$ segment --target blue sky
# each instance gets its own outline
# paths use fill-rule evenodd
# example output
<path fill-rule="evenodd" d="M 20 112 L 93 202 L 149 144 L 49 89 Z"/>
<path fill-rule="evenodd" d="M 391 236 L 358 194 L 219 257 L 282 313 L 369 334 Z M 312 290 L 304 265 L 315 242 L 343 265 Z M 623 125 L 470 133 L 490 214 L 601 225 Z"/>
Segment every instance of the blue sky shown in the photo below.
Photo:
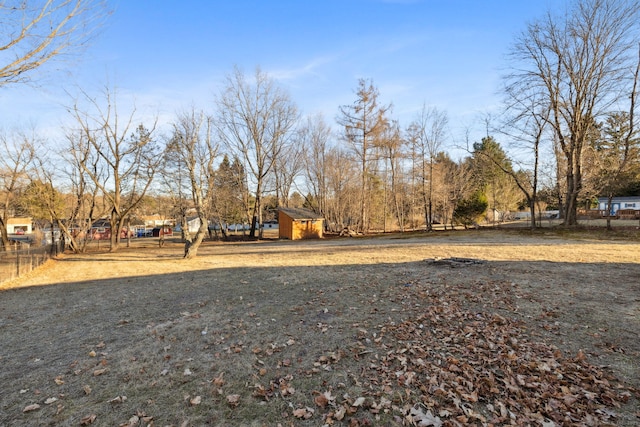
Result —
<path fill-rule="evenodd" d="M 379 90 L 382 103 L 393 103 L 393 115 L 405 128 L 425 103 L 445 111 L 449 114 L 452 144 L 459 143 L 466 129 L 470 129 L 474 140 L 483 134 L 482 116 L 499 108 L 498 87 L 506 62 L 506 55 L 517 34 L 557 2 L 550 0 L 266 0 L 187 0 L 180 2 L 164 0 L 121 0 L 108 2 L 114 10 L 106 25 L 79 58 L 54 64 L 56 68 L 69 68 L 71 72 L 51 72 L 37 87 L 10 86 L 0 89 L 0 127 L 8 128 L 15 123 L 32 123 L 40 129 L 53 129 L 69 119 L 63 105 L 71 102 L 65 91 L 75 92 L 79 86 L 91 94 L 108 85 L 117 88 L 119 99 L 134 98 L 138 111 L 151 115 L 158 114 L 165 123 L 177 112 L 193 106 L 212 111 L 214 98 L 225 76 L 237 65 L 247 74 L 252 74 L 257 66 L 277 80 L 304 114 L 322 113 L 333 126 L 339 106 L 355 102 L 354 92 L 359 78 L 371 79 Z"/>

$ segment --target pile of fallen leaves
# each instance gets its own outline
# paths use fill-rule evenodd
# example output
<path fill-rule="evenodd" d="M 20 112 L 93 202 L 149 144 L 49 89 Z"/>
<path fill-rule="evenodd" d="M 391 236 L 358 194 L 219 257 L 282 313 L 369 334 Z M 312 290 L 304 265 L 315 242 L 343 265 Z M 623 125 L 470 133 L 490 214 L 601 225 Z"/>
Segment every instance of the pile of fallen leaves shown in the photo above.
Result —
<path fill-rule="evenodd" d="M 475 299 L 470 295 L 419 290 L 414 287 L 410 299 L 417 302 L 414 316 L 398 324 L 384 325 L 375 333 L 361 330 L 359 346 L 352 349 L 353 357 L 361 360 L 363 366 L 358 379 L 367 391 L 356 400 L 349 397 L 337 399 L 330 390 L 315 396 L 316 407 L 326 410 L 324 420 L 328 426 L 361 409 L 369 410 L 373 420 L 380 420 L 380 414 L 387 414 L 399 425 L 436 426 L 491 425 L 541 425 L 547 427 L 565 425 L 615 425 L 616 409 L 629 400 L 636 391 L 617 382 L 602 369 L 590 364 L 582 351 L 571 357 L 563 355 L 560 350 L 548 344 L 528 341 L 525 325 L 494 312 L 488 313 L 468 309 L 468 299 Z M 304 407 L 293 414 L 299 417 L 311 417 L 314 409 Z M 368 425 L 370 418 L 351 419 L 349 425 Z"/>

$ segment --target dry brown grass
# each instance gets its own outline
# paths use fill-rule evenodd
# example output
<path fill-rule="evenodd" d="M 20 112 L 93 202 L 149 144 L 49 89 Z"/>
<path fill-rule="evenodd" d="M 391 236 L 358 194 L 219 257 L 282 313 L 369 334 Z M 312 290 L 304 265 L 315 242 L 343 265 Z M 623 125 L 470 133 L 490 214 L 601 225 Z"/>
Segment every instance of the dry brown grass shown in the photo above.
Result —
<path fill-rule="evenodd" d="M 389 351 L 396 355 L 406 343 L 398 334 L 438 306 L 455 306 L 457 311 L 489 319 L 498 313 L 526 348 L 559 349 L 567 362 L 582 354 L 599 375 L 612 375 L 607 381 L 629 400 L 619 408 L 595 401 L 593 411 L 599 423 L 632 426 L 640 422 L 636 388 L 640 388 L 640 287 L 640 243 L 633 229 L 617 235 L 548 230 L 541 232 L 480 230 L 300 242 L 208 243 L 194 260 L 182 261 L 178 242 L 159 248 L 153 240 L 142 240 L 122 252 L 66 256 L 23 278 L 0 285 L 0 425 L 78 425 L 94 416 L 93 425 L 121 425 L 138 416 L 138 425 L 319 425 L 333 420 L 335 425 L 400 425 L 408 422 L 407 410 L 416 403 L 433 404 L 415 384 L 410 386 L 386 379 L 385 362 L 389 369 L 401 369 L 390 361 Z M 424 259 L 458 257 L 487 259 L 488 264 L 454 269 L 426 263 Z M 448 358 L 461 349 L 427 341 L 417 334 L 412 341 L 425 351 L 441 348 Z M 492 399 L 481 396 L 472 408 L 490 421 Z M 335 414 L 343 407 L 351 409 L 340 421 Z M 320 397 L 327 393 L 335 399 L 323 406 Z M 360 396 L 368 399 L 362 406 L 352 406 Z M 383 397 L 392 403 L 375 411 Z M 22 412 L 30 404 L 39 404 L 40 409 Z M 526 418 L 520 411 L 515 424 Z M 442 420 L 455 422 L 453 415 Z"/>

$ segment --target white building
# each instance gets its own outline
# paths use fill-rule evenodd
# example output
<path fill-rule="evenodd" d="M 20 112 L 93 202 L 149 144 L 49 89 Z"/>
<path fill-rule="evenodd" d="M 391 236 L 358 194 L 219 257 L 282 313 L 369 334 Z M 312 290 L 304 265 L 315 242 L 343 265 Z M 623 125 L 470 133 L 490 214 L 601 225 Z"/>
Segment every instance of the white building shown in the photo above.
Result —
<path fill-rule="evenodd" d="M 640 210 L 640 196 L 631 196 L 627 197 L 614 197 L 611 202 L 610 215 L 616 215 L 618 210 L 624 209 L 625 210 Z M 608 197 L 598 197 L 598 209 L 602 211 L 607 211 L 608 207 Z"/>

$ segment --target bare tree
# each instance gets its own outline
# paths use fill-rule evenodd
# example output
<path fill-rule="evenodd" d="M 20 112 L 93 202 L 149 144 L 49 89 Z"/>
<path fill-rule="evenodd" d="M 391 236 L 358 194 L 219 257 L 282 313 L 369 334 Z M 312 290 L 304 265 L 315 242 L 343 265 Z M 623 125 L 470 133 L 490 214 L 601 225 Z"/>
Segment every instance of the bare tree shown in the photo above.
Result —
<path fill-rule="evenodd" d="M 111 228 L 110 251 L 117 251 L 120 242 L 125 222 L 143 199 L 150 187 L 162 157 L 158 151 L 153 135 L 155 124 L 149 129 L 142 125 L 132 128 L 136 112 L 134 108 L 128 117 L 123 121 L 118 110 L 115 95 L 105 89 L 105 107 L 97 100 L 85 95 L 90 104 L 89 111 L 84 110 L 76 104 L 71 110 L 78 126 L 76 143 L 80 145 L 79 151 L 87 154 L 82 157 L 81 168 L 101 191 L 104 198 L 108 201 L 111 210 L 109 218 Z M 127 235 L 132 231 L 127 230 Z"/>
<path fill-rule="evenodd" d="M 242 224 L 247 217 L 248 207 L 248 203 L 244 197 L 247 193 L 246 185 L 246 175 L 242 166 L 238 158 L 234 158 L 232 163 L 226 154 L 215 171 L 214 184 L 215 190 L 212 196 L 212 206 L 216 221 L 224 238 L 227 238 L 227 228 L 228 224 Z"/>
<path fill-rule="evenodd" d="M 637 42 L 640 2 L 633 0 L 577 0 L 564 16 L 554 16 L 550 11 L 541 19 L 530 24 L 517 41 L 512 50 L 515 71 L 507 77 L 509 91 L 514 92 L 535 92 L 550 109 L 549 124 L 552 128 L 563 156 L 566 180 L 564 215 L 564 225 L 577 225 L 577 201 L 582 188 L 583 170 L 583 151 L 588 144 L 597 120 L 608 112 L 613 105 L 628 97 L 634 82 L 635 61 L 632 56 Z"/>
<path fill-rule="evenodd" d="M 331 129 L 321 116 L 315 116 L 307 119 L 306 124 L 302 126 L 303 132 L 300 143 L 305 146 L 304 167 L 306 191 L 305 198 L 305 205 L 325 216 L 327 228 L 333 232 L 342 232 L 347 227 L 357 224 L 360 199 L 357 168 L 354 168 L 354 161 L 349 156 L 346 149 L 331 144 L 332 133 Z"/>
<path fill-rule="evenodd" d="M 398 122 L 394 120 L 387 126 L 380 139 L 378 147 L 381 153 L 381 157 L 385 163 L 385 174 L 387 177 L 385 185 L 385 210 L 387 205 L 390 205 L 400 231 L 404 232 L 406 215 L 405 206 L 405 196 L 402 184 L 402 166 L 404 158 L 404 143 Z M 386 216 L 385 212 L 384 219 L 384 231 L 387 231 Z M 390 197 L 386 197 L 388 186 L 390 190 Z"/>
<path fill-rule="evenodd" d="M 273 168 L 298 120 L 298 110 L 287 94 L 275 84 L 274 80 L 260 70 L 256 70 L 253 80 L 249 81 L 239 69 L 235 68 L 234 72 L 227 78 L 225 88 L 217 100 L 218 111 L 216 124 L 222 141 L 228 149 L 243 160 L 251 179 L 250 183 L 254 189 L 255 203 L 252 216 L 250 236 L 255 237 L 257 228 L 262 224 L 263 200 L 267 176 L 273 172 Z"/>
<path fill-rule="evenodd" d="M 409 215 L 410 227 L 415 230 L 422 222 L 420 218 L 426 218 L 426 216 L 422 215 L 421 206 L 419 202 L 421 193 L 418 183 L 421 181 L 422 171 L 424 165 L 422 152 L 418 138 L 419 134 L 418 127 L 412 122 L 405 130 L 405 138 L 408 149 L 409 172 L 410 176 L 409 181 L 409 202 L 410 208 Z"/>
<path fill-rule="evenodd" d="M 89 179 L 74 158 L 65 157 L 57 153 L 44 150 L 42 145 L 38 144 L 34 158 L 29 170 L 30 182 L 22 198 L 25 204 L 24 210 L 40 222 L 45 221 L 51 231 L 47 238 L 51 240 L 53 253 L 56 240 L 58 236 L 64 241 L 64 247 L 76 253 L 84 252 L 87 246 L 89 234 L 93 221 L 107 212 L 97 187 L 90 185 Z M 60 158 L 64 158 L 68 162 L 66 170 L 64 163 L 60 164 Z M 54 232 L 56 227 L 60 234 Z M 75 151 L 74 155 L 80 154 Z"/>
<path fill-rule="evenodd" d="M 468 161 L 462 161 L 459 163 L 450 158 L 447 152 L 441 151 L 434 156 L 432 172 L 429 178 L 433 181 L 432 194 L 432 224 L 442 224 L 446 230 L 448 226 L 452 221 L 454 209 L 458 201 L 468 193 L 468 189 L 472 184 L 470 169 L 468 166 Z M 416 211 L 420 212 L 425 211 L 423 187 L 422 180 L 418 178 L 416 193 L 419 193 L 421 200 L 417 202 Z M 417 169 L 421 169 L 421 164 Z M 416 174 L 421 174 L 419 170 Z"/>
<path fill-rule="evenodd" d="M 176 224 L 180 224 L 181 235 L 184 243 L 190 238 L 188 228 L 187 216 L 191 203 L 191 186 L 188 177 L 188 172 L 183 155 L 174 156 L 177 148 L 174 144 L 175 133 L 165 146 L 162 163 L 159 175 L 160 179 L 160 187 L 164 193 L 168 198 L 170 206 L 168 207 L 172 215 L 176 220 Z"/>
<path fill-rule="evenodd" d="M 379 137 L 388 125 L 387 114 L 391 107 L 378 105 L 379 92 L 372 82 L 360 78 L 356 92 L 356 100 L 353 105 L 340 106 L 340 114 L 337 118 L 338 124 L 343 125 L 344 132 L 343 137 L 353 151 L 360 167 L 360 213 L 358 223 L 358 231 L 367 232 L 369 225 L 369 206 L 370 196 L 369 192 L 370 168 L 373 153 Z"/>
<path fill-rule="evenodd" d="M 61 155 L 66 164 L 65 172 L 69 184 L 68 195 L 69 214 L 61 224 L 61 229 L 73 252 L 84 252 L 87 244 L 89 235 L 93 222 L 107 214 L 108 210 L 104 203 L 104 199 L 100 194 L 100 187 L 96 185 L 92 176 L 98 178 L 97 181 L 107 180 L 107 174 L 104 170 L 104 165 L 98 156 L 93 156 L 91 147 L 82 136 L 82 131 L 70 131 L 67 136 L 69 150 L 64 151 Z M 89 169 L 91 174 L 86 173 L 85 169 Z"/>
<path fill-rule="evenodd" d="M 454 209 L 459 199 L 463 197 L 471 183 L 469 168 L 462 162 L 459 164 L 452 160 L 446 152 L 442 151 L 437 153 L 434 159 L 433 175 L 431 177 L 433 180 L 433 221 L 441 223 L 446 230 L 448 224 L 453 221 L 453 215 Z"/>
<path fill-rule="evenodd" d="M 321 115 L 312 117 L 308 117 L 305 123 L 300 130 L 300 145 L 305 147 L 303 158 L 304 170 L 307 190 L 306 194 L 311 196 L 313 200 L 307 200 L 307 203 L 319 213 L 323 215 L 327 214 L 328 190 L 328 168 L 330 167 L 327 157 L 329 153 L 329 139 L 331 135 L 331 129 L 326 123 Z"/>
<path fill-rule="evenodd" d="M 35 144 L 32 135 L 21 131 L 15 131 L 8 134 L 4 133 L 0 133 L 0 143 L 2 147 L 3 154 L 0 158 L 0 234 L 2 247 L 5 251 L 9 246 L 9 239 L 7 227 L 8 219 L 17 213 L 19 198 L 19 194 L 25 189 L 29 182 L 28 169 L 32 162 L 35 154 Z"/>
<path fill-rule="evenodd" d="M 50 0 L 40 1 L 28 0 L 20 1 L 0 2 L 0 51 L 3 55 L 0 64 L 0 87 L 12 83 L 24 83 L 32 80 L 33 72 L 54 59 L 82 48 L 100 26 L 102 18 L 107 15 L 104 1 L 95 0 Z"/>
<path fill-rule="evenodd" d="M 440 151 L 446 137 L 446 131 L 448 124 L 448 117 L 446 112 L 441 111 L 434 107 L 429 109 L 424 105 L 415 119 L 410 125 L 407 132 L 417 154 L 417 166 L 424 211 L 427 230 L 432 230 L 434 217 L 433 215 L 434 169 L 436 157 Z"/>
<path fill-rule="evenodd" d="M 274 161 L 273 174 L 274 185 L 278 206 L 289 207 L 289 198 L 295 181 L 300 174 L 303 168 L 303 155 L 305 147 L 302 141 L 300 132 L 296 132 L 295 136 L 285 143 L 279 154 Z"/>
<path fill-rule="evenodd" d="M 602 130 L 602 136 L 597 140 L 594 148 L 596 153 L 595 158 L 598 163 L 598 172 L 596 178 L 596 184 L 607 198 L 607 229 L 612 229 L 611 222 L 612 201 L 618 191 L 622 189 L 629 181 L 635 177 L 636 172 L 632 166 L 639 160 L 640 143 L 637 130 L 634 125 L 633 109 L 631 114 L 624 112 L 613 113 L 607 117 Z"/>
<path fill-rule="evenodd" d="M 174 165 L 178 164 L 185 169 L 188 188 L 191 196 L 191 203 L 196 212 L 199 222 L 199 227 L 194 236 L 186 233 L 185 252 L 184 257 L 188 259 L 196 257 L 199 246 L 208 233 L 210 203 L 213 199 L 215 171 L 215 162 L 217 157 L 218 147 L 212 137 L 212 120 L 202 112 L 198 112 L 193 109 L 189 112 L 180 114 L 174 126 L 173 136 L 167 147 L 167 152 Z M 186 228 L 186 223 L 182 223 L 183 229 Z"/>
<path fill-rule="evenodd" d="M 361 183 L 359 171 L 357 167 L 357 163 L 348 155 L 350 154 L 344 147 L 333 147 L 328 150 L 325 157 L 327 166 L 326 173 L 327 193 L 326 208 L 326 214 L 331 230 L 337 232 L 343 232 L 346 227 L 357 225 L 360 217 L 360 203 L 361 199 L 360 188 Z"/>
<path fill-rule="evenodd" d="M 502 132 L 513 140 L 512 145 L 525 151 L 522 158 L 529 160 L 526 164 L 521 164 L 520 171 L 513 168 L 504 168 L 499 159 L 490 158 L 493 164 L 512 177 L 526 199 L 530 212 L 530 229 L 536 229 L 536 208 L 538 204 L 538 188 L 542 146 L 546 139 L 553 139 L 553 135 L 549 136 L 548 127 L 550 116 L 549 104 L 540 100 L 538 92 L 528 92 L 522 91 L 512 92 L 510 87 L 505 89 L 506 101 L 505 122 L 501 128 Z"/>

